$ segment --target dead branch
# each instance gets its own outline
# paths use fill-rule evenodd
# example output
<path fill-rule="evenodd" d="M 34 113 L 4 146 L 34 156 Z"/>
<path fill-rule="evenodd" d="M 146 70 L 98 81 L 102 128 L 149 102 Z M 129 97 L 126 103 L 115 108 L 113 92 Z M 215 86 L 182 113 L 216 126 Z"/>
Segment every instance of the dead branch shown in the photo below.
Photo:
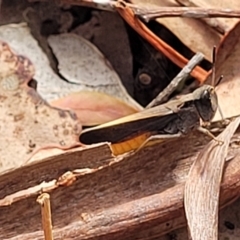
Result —
<path fill-rule="evenodd" d="M 204 55 L 201 53 L 196 53 L 188 63 L 179 73 L 170 83 L 163 91 L 158 94 L 158 96 L 149 103 L 146 108 L 150 108 L 154 106 L 159 105 L 167 101 L 169 96 L 177 89 L 180 83 L 185 81 L 190 74 L 193 69 L 204 59 Z"/>
<path fill-rule="evenodd" d="M 154 7 L 154 9 L 139 7 L 140 6 L 131 5 L 132 8 L 137 16 L 139 16 L 147 22 L 154 19 L 162 17 L 175 17 L 196 18 L 213 18 L 217 17 L 232 18 L 239 18 L 240 16 L 240 10 L 226 9 L 209 8 L 189 7 Z"/>

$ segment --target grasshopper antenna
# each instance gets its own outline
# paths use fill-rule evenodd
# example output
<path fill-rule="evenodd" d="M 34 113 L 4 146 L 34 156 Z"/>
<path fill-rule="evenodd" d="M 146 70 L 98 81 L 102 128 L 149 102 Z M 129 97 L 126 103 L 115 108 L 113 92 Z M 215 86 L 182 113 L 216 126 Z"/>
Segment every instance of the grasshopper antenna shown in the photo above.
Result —
<path fill-rule="evenodd" d="M 211 85 L 214 86 L 215 86 L 215 82 L 216 70 L 216 46 L 213 47 L 212 56 L 212 80 Z"/>
<path fill-rule="evenodd" d="M 223 75 L 221 75 L 218 79 L 214 87 L 217 87 L 221 82 L 223 78 Z"/>

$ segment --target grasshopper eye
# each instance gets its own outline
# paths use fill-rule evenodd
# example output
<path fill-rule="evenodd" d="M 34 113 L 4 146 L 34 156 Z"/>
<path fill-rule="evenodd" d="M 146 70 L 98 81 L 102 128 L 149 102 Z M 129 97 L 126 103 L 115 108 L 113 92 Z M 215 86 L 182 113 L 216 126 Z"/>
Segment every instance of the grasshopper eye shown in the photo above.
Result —
<path fill-rule="evenodd" d="M 210 94 L 211 106 L 213 112 L 215 113 L 217 111 L 218 105 L 218 100 L 217 95 L 214 89 L 213 88 Z"/>
<path fill-rule="evenodd" d="M 196 102 L 195 100 L 195 105 L 202 120 L 206 122 L 210 121 L 214 116 L 217 110 L 218 106 L 218 100 L 217 95 L 214 89 L 214 88 L 210 87 L 212 88 L 205 89 L 202 93 L 200 97 Z"/>
<path fill-rule="evenodd" d="M 201 98 L 203 102 L 204 100 L 207 105 L 208 100 L 210 102 L 210 106 L 213 112 L 216 112 L 218 107 L 218 102 L 217 95 L 214 89 L 212 87 L 211 89 L 205 90 L 204 91 Z"/>

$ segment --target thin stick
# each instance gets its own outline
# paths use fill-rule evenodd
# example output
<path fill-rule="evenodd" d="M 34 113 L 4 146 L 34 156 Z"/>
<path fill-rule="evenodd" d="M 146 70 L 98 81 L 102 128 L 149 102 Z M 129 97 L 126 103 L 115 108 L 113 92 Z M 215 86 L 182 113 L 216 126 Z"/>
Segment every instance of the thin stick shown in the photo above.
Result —
<path fill-rule="evenodd" d="M 228 30 L 228 26 L 219 20 L 220 19 L 214 18 L 202 18 L 201 21 L 206 23 L 207 24 L 212 28 L 219 32 L 221 34 L 226 34 L 224 33 Z M 187 7 L 200 7 L 202 6 L 198 5 L 190 0 L 175 0 L 179 5 Z"/>
<path fill-rule="evenodd" d="M 212 83 L 211 81 L 212 86 L 215 86 L 216 69 L 216 46 L 213 47 L 212 56 L 212 80 L 211 78 Z"/>
<path fill-rule="evenodd" d="M 148 22 L 149 21 L 157 18 L 164 17 L 172 17 L 203 18 L 223 17 L 226 18 L 239 18 L 240 16 L 240 10 L 227 9 L 217 8 L 210 8 L 188 7 L 154 7 L 154 9 L 146 8 L 144 8 L 137 6 L 132 5 L 131 7 L 134 11 L 135 14 L 143 19 Z"/>
<path fill-rule="evenodd" d="M 52 227 L 51 213 L 50 200 L 50 195 L 47 193 L 43 193 L 37 198 L 37 202 L 41 205 L 42 223 L 42 228 L 43 226 L 45 240 L 53 240 Z"/>
<path fill-rule="evenodd" d="M 190 60 L 187 64 L 179 73 L 170 83 L 157 97 L 148 104 L 146 108 L 150 108 L 157 105 L 161 104 L 167 101 L 169 96 L 176 90 L 180 83 L 185 81 L 186 79 L 190 74 L 193 69 L 204 59 L 204 55 L 201 53 L 196 53 Z"/>

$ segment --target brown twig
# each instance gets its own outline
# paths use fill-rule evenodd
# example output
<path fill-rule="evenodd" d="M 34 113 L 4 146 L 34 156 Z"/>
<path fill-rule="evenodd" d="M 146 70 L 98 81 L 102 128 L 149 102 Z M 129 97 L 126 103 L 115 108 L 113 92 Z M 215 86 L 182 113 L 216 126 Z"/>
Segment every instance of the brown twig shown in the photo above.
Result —
<path fill-rule="evenodd" d="M 47 193 L 43 193 L 37 198 L 37 202 L 41 205 L 42 223 L 42 228 L 43 226 L 45 240 L 53 240 L 52 227 L 51 211 L 50 202 L 50 195 Z"/>
<path fill-rule="evenodd" d="M 196 53 L 188 63 L 179 73 L 170 83 L 163 91 L 158 94 L 158 96 L 149 103 L 146 108 L 150 108 L 154 106 L 159 105 L 167 101 L 169 96 L 175 91 L 181 82 L 184 82 L 194 68 L 204 59 L 204 55 L 201 53 Z"/>
<path fill-rule="evenodd" d="M 178 17 L 199 18 L 211 18 L 216 17 L 233 18 L 240 17 L 240 10 L 226 9 L 209 8 L 189 7 L 154 7 L 154 9 L 146 8 L 141 8 L 137 6 L 131 5 L 132 9 L 134 9 L 134 13 L 142 18 L 146 21 L 148 21 L 156 18 L 165 17 Z"/>

